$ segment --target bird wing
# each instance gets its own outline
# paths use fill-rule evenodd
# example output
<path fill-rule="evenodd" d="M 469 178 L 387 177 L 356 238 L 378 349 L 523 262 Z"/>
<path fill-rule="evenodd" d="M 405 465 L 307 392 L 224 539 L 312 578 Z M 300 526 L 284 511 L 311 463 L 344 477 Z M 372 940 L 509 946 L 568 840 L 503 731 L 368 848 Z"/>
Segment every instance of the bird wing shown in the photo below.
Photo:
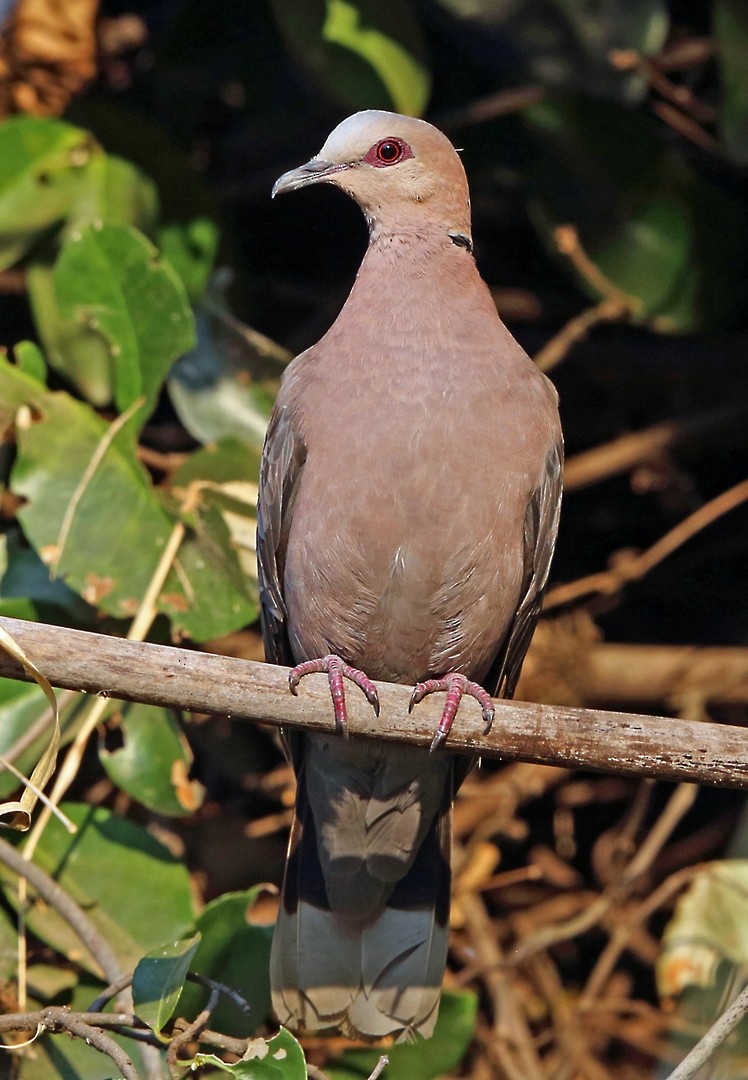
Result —
<path fill-rule="evenodd" d="M 276 405 L 267 429 L 260 470 L 257 522 L 257 552 L 259 591 L 261 610 L 261 627 L 266 659 L 270 663 L 288 665 L 293 663 L 288 635 L 287 615 L 283 594 L 283 571 L 293 508 L 306 455 L 306 448 L 292 409 L 286 405 Z"/>
<path fill-rule="evenodd" d="M 542 481 L 533 493 L 526 510 L 524 525 L 525 576 L 522 597 L 502 647 L 486 679 L 486 687 L 494 697 L 512 698 L 518 681 L 523 663 L 538 620 L 547 583 L 557 535 L 562 495 L 563 447 L 559 439 L 547 456 Z"/>

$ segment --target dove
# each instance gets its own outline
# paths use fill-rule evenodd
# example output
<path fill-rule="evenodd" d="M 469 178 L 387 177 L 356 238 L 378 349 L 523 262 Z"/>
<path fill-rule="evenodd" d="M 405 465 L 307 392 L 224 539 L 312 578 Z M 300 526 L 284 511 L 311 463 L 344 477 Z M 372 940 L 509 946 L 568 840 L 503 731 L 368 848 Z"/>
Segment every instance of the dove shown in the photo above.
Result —
<path fill-rule="evenodd" d="M 279 177 L 273 196 L 321 183 L 337 186 L 359 205 L 369 226 L 369 242 L 350 294 L 330 330 L 286 368 L 267 431 L 260 472 L 257 543 L 262 629 L 267 662 L 289 666 L 291 691 L 312 671 L 327 674 L 333 702 L 330 733 L 285 732 L 286 744 L 297 778 L 296 806 L 271 958 L 272 1005 L 281 1023 L 305 1033 L 341 1033 L 355 1039 L 408 1041 L 431 1035 L 436 1024 L 449 938 L 451 806 L 471 761 L 449 753 L 448 733 L 462 699 L 476 699 L 488 727 L 493 717 L 492 697 L 512 697 L 538 617 L 556 540 L 562 489 L 562 440 L 556 392 L 503 324 L 474 260 L 468 187 L 461 159 L 446 136 L 424 120 L 371 109 L 351 116 L 335 127 L 316 157 Z M 428 694 L 445 692 L 444 711 L 431 749 L 346 737 L 346 692 L 363 692 L 378 713 L 377 680 L 413 685 L 412 706 Z"/>

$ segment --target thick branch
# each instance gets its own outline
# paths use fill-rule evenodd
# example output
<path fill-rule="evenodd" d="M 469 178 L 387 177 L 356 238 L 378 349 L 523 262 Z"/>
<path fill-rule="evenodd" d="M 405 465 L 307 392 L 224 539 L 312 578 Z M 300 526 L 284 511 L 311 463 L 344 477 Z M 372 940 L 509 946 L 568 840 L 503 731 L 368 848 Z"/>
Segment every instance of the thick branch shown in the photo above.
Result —
<path fill-rule="evenodd" d="M 233 718 L 328 732 L 333 729 L 329 688 L 323 675 L 306 677 L 296 698 L 288 693 L 286 668 L 16 620 L 3 617 L 0 622 L 54 686 L 203 713 L 225 714 Z M 452 751 L 624 774 L 733 787 L 748 787 L 748 738 L 743 728 L 657 717 L 516 702 L 497 701 L 494 728 L 486 737 L 479 706 L 468 700 L 462 706 L 449 741 Z M 408 715 L 409 687 L 379 683 L 381 714 L 379 718 L 355 688 L 348 691 L 350 735 L 430 745 L 443 706 L 439 694 L 423 702 Z M 0 653 L 0 675 L 28 680 L 25 670 L 9 657 Z"/>

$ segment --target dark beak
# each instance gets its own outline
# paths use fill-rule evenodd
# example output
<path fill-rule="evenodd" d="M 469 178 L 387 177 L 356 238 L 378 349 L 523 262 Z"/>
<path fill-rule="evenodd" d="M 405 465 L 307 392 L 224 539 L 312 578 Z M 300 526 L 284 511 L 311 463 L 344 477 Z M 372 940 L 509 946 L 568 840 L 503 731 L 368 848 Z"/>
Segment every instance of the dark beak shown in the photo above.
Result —
<path fill-rule="evenodd" d="M 282 175 L 275 183 L 272 190 L 271 197 L 273 198 L 278 194 L 297 190 L 315 183 L 325 182 L 333 175 L 347 168 L 345 164 L 334 163 L 315 157 L 305 164 Z"/>

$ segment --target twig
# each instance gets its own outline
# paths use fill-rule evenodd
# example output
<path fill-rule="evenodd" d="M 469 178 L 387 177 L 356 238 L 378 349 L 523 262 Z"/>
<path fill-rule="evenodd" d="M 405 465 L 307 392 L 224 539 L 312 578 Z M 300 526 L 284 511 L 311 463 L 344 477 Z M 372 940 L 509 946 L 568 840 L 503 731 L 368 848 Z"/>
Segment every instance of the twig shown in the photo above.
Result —
<path fill-rule="evenodd" d="M 578 231 L 574 225 L 566 224 L 557 227 L 554 234 L 555 241 L 560 253 L 566 256 L 583 279 L 604 299 L 619 306 L 623 311 L 633 315 L 640 315 L 643 307 L 641 299 L 623 291 L 609 279 L 587 253 L 582 245 Z"/>
<path fill-rule="evenodd" d="M 83 1039 L 90 1045 L 111 1058 L 118 1068 L 124 1080 L 140 1080 L 130 1057 L 101 1027 L 88 1022 L 84 1014 L 75 1013 L 63 1007 L 48 1007 L 37 1013 L 21 1014 L 0 1019 L 7 1022 L 0 1023 L 0 1030 L 20 1030 L 34 1026 L 39 1034 L 45 1030 L 51 1033 L 66 1031 L 73 1035 Z"/>
<path fill-rule="evenodd" d="M 512 966 L 518 966 L 536 953 L 586 932 L 599 922 L 614 905 L 619 904 L 639 877 L 649 869 L 674 829 L 693 804 L 698 789 L 692 785 L 682 784 L 677 787 L 657 821 L 630 861 L 626 865 L 619 878 L 594 900 L 588 907 L 573 918 L 541 928 L 517 946 L 510 959 Z"/>
<path fill-rule="evenodd" d="M 547 594 L 544 605 L 546 610 L 560 606 L 594 593 L 613 595 L 629 583 L 640 579 L 676 550 L 719 518 L 737 507 L 748 499 L 748 480 L 744 480 L 711 500 L 681 522 L 645 551 L 636 556 L 619 558 L 609 570 L 590 575 L 568 584 L 555 587 Z"/>
<path fill-rule="evenodd" d="M 389 1059 L 387 1055 L 380 1055 L 380 1056 L 373 1070 L 369 1075 L 368 1080 L 378 1080 L 384 1070 L 389 1063 Z"/>
<path fill-rule="evenodd" d="M 444 112 L 433 118 L 433 122 L 440 128 L 448 131 L 471 126 L 513 113 L 538 103 L 544 99 L 546 92 L 541 85 L 529 85 L 524 87 L 515 87 L 502 90 L 471 102 L 464 106 Z"/>
<path fill-rule="evenodd" d="M 724 408 L 715 409 L 700 416 L 678 420 L 664 421 L 642 430 L 624 434 L 613 440 L 567 458 L 564 468 L 564 490 L 568 493 L 631 470 L 651 460 L 666 451 L 692 439 L 705 439 L 717 432 L 724 432 L 726 426 L 740 421 L 740 436 L 743 435 L 748 408 L 744 402 L 737 402 Z"/>
<path fill-rule="evenodd" d="M 331 730 L 329 687 L 324 676 L 309 675 L 296 698 L 288 693 L 288 669 L 252 662 L 0 617 L 0 624 L 9 630 L 53 684 L 121 698 L 274 725 L 325 731 Z M 497 700 L 493 730 L 486 736 L 480 708 L 466 701 L 450 736 L 450 748 L 455 752 L 610 772 L 739 788 L 748 787 L 748 748 L 743 728 L 687 720 Z M 409 689 L 401 685 L 382 683 L 378 686 L 382 710 L 379 719 L 361 695 L 348 696 L 349 730 L 352 737 L 367 737 L 429 747 L 441 713 L 441 701 L 427 699 L 409 714 Z M 0 656 L 0 674 L 25 679 L 24 671 L 13 659 Z"/>
<path fill-rule="evenodd" d="M 717 118 L 714 108 L 697 98 L 688 85 L 675 83 L 665 75 L 657 60 L 646 57 L 635 50 L 614 49 L 609 52 L 608 57 L 613 66 L 622 71 L 635 71 L 645 79 L 653 89 L 674 105 L 693 116 L 695 120 L 704 123 L 711 123 Z"/>
<path fill-rule="evenodd" d="M 590 331 L 596 326 L 605 322 L 616 322 L 625 319 L 631 307 L 613 299 L 603 299 L 598 303 L 584 310 L 569 321 L 535 356 L 535 363 L 540 370 L 547 373 L 563 361 L 573 348 L 587 337 Z"/>
<path fill-rule="evenodd" d="M 0 860 L 21 878 L 28 881 L 40 896 L 62 916 L 73 929 L 102 969 L 106 978 L 113 983 L 121 978 L 121 970 L 119 961 L 107 941 L 99 932 L 76 902 L 69 896 L 65 890 L 38 866 L 27 861 L 19 851 L 0 838 Z"/>
<path fill-rule="evenodd" d="M 703 1037 L 669 1076 L 666 1080 L 691 1080 L 705 1062 L 709 1059 L 748 1012 L 748 987 L 746 987 L 712 1026 Z"/>
<path fill-rule="evenodd" d="M 198 1035 L 208 1022 L 218 1003 L 220 993 L 217 987 L 213 986 L 210 991 L 209 997 L 205 1006 L 192 1021 L 187 1024 L 172 1037 L 167 1052 L 167 1062 L 170 1069 L 174 1072 L 178 1066 L 178 1058 L 180 1049 Z"/>
<path fill-rule="evenodd" d="M 714 156 L 723 157 L 723 152 L 719 142 L 691 117 L 686 115 L 673 105 L 667 102 L 661 101 L 654 103 L 652 107 L 654 112 L 675 131 L 701 149 Z"/>

